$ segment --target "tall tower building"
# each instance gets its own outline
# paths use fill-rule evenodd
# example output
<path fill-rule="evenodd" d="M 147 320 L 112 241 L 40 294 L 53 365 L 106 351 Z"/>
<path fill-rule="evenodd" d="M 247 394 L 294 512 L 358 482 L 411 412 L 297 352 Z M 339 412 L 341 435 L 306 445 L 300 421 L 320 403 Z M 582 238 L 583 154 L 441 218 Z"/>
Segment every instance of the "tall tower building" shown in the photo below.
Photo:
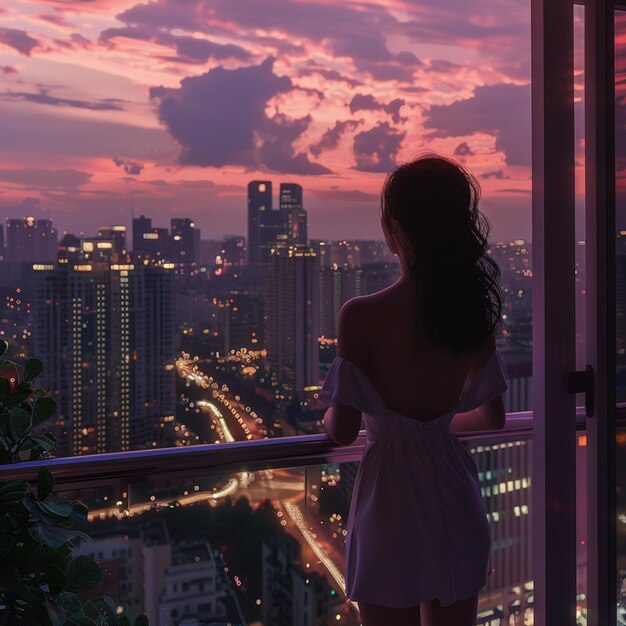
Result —
<path fill-rule="evenodd" d="M 271 251 L 277 244 L 282 245 L 287 244 L 287 227 L 284 213 L 280 208 L 276 209 L 272 204 L 272 185 L 270 181 L 251 181 L 248 186 L 248 241 L 249 245 L 248 264 L 267 268 L 269 262 Z"/>
<path fill-rule="evenodd" d="M 303 189 L 299 184 L 291 183 L 281 183 L 280 187 L 279 202 L 280 209 L 283 213 L 286 222 L 287 240 L 288 244 L 307 244 L 307 214 L 303 207 Z"/>
<path fill-rule="evenodd" d="M 334 263 L 332 266 L 319 269 L 319 314 L 320 336 L 333 339 L 337 337 L 337 326 L 339 311 L 342 305 L 347 301 L 363 293 L 362 274 L 362 268 L 339 267 Z"/>
<path fill-rule="evenodd" d="M 260 252 L 261 238 L 260 234 L 261 214 L 272 210 L 272 183 L 269 181 L 251 181 L 248 185 L 248 264 L 253 265 L 258 265 L 260 261 Z"/>
<path fill-rule="evenodd" d="M 265 297 L 265 325 L 267 356 L 277 375 L 286 399 L 291 399 L 295 393 L 300 396 L 305 387 L 319 383 L 319 350 L 318 345 L 319 327 L 317 275 L 315 253 L 305 246 L 274 247 L 269 263 Z"/>
<path fill-rule="evenodd" d="M 25 218 L 7 219 L 6 224 L 6 251 L 5 260 L 9 262 L 21 263 L 25 262 L 34 263 L 51 262 L 56 260 L 58 236 L 57 230 L 52 225 L 52 221 L 48 219 L 36 219 L 32 217 L 23 217 Z"/>
<path fill-rule="evenodd" d="M 104 263 L 68 263 L 55 267 L 35 265 L 37 292 L 34 309 L 34 323 L 37 353 L 45 365 L 43 385 L 57 395 L 58 413 L 54 428 L 60 455 L 75 455 L 133 449 L 151 445 L 154 430 L 162 418 L 173 414 L 175 401 L 174 361 L 175 355 L 175 338 L 173 314 L 173 277 L 160 268 Z"/>
<path fill-rule="evenodd" d="M 174 262 L 189 265 L 194 264 L 198 262 L 200 246 L 200 231 L 196 226 L 194 221 L 189 218 L 171 218 L 171 256 L 170 260 Z"/>

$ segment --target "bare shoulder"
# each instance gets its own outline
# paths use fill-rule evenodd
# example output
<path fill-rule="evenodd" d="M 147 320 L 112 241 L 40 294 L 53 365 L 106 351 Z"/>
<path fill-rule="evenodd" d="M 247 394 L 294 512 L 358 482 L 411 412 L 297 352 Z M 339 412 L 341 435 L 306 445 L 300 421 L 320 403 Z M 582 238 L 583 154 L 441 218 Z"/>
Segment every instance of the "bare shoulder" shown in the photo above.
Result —
<path fill-rule="evenodd" d="M 371 343 L 369 333 L 372 326 L 372 304 L 368 296 L 357 296 L 344 303 L 340 309 L 338 319 L 338 355 L 347 358 L 363 368 L 367 366 Z"/>
<path fill-rule="evenodd" d="M 341 307 L 339 313 L 340 318 L 353 322 L 358 323 L 361 318 L 371 313 L 373 303 L 371 296 L 356 296 L 345 302 Z"/>

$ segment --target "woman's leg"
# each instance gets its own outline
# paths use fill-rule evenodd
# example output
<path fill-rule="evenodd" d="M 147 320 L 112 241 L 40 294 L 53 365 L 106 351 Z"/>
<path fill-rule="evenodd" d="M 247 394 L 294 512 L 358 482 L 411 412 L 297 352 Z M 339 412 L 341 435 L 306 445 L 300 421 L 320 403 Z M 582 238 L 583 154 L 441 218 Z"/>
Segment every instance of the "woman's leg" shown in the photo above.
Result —
<path fill-rule="evenodd" d="M 476 626 L 478 599 L 478 594 L 448 606 L 442 607 L 437 600 L 424 603 L 421 606 L 421 616 L 423 626 Z"/>
<path fill-rule="evenodd" d="M 407 608 L 396 608 L 386 607 L 379 605 L 359 602 L 358 605 L 362 623 L 363 626 L 420 626 L 420 604 Z"/>

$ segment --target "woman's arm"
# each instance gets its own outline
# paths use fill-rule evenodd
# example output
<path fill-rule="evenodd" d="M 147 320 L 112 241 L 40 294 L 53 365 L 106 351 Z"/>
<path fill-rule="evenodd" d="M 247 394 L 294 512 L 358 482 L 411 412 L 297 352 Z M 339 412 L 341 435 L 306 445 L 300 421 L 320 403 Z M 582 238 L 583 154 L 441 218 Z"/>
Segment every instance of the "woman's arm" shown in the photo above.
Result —
<path fill-rule="evenodd" d="M 366 319 L 363 301 L 359 298 L 354 298 L 343 304 L 339 312 L 338 319 L 338 355 L 349 360 L 365 371 L 369 355 L 369 346 L 365 339 L 365 325 Z M 343 445 L 348 445 L 354 441 L 358 435 L 361 424 L 361 412 L 353 406 L 334 401 L 333 406 L 328 408 L 324 416 L 324 426 L 331 438 Z"/>

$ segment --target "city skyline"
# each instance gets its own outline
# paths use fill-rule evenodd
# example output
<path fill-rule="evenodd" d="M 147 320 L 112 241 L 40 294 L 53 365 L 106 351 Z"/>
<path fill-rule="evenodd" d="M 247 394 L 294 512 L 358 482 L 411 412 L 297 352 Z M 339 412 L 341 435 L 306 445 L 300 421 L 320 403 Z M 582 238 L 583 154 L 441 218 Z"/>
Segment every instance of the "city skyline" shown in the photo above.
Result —
<path fill-rule="evenodd" d="M 311 238 L 379 238 L 378 205 L 382 178 L 394 165 L 426 149 L 457 157 L 475 172 L 484 188 L 483 210 L 493 223 L 495 239 L 529 238 L 530 227 L 530 6 L 523 0 L 508 3 L 506 11 L 490 0 L 482 0 L 460 15 L 449 6 L 402 2 L 369 4 L 354 1 L 339 7 L 327 2 L 273 0 L 261 10 L 252 1 L 230 5 L 219 0 L 195 0 L 183 10 L 172 0 L 158 0 L 146 5 L 127 0 L 68 1 L 34 0 L 27 3 L 10 0 L 0 14 L 0 112 L 5 123 L 4 141 L 0 147 L 0 218 L 17 213 L 53 218 L 71 230 L 92 230 L 105 220 L 130 225 L 131 214 L 151 213 L 157 222 L 192 214 L 203 230 L 215 237 L 245 229 L 245 183 L 254 178 L 298 183 L 306 189 L 305 208 L 311 213 Z"/>

